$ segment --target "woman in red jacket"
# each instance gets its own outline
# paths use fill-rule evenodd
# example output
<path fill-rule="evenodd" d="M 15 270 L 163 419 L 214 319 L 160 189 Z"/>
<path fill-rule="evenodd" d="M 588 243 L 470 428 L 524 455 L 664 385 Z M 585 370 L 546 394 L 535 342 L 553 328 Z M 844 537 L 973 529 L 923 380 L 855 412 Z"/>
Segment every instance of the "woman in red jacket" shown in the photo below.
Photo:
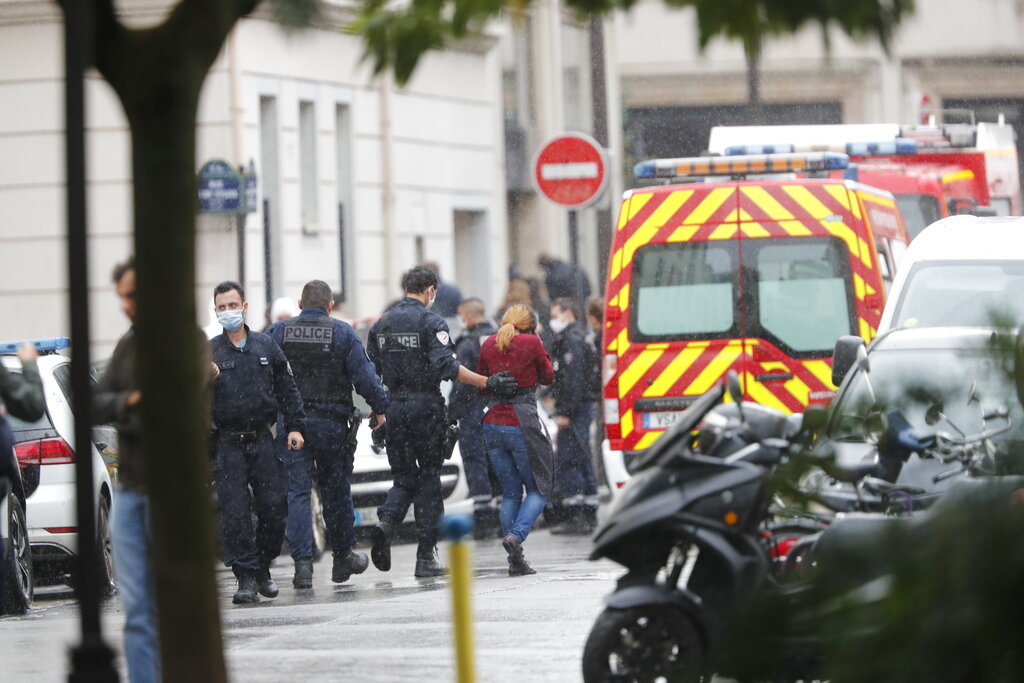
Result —
<path fill-rule="evenodd" d="M 482 424 L 490 461 L 498 479 L 503 496 L 500 515 L 504 536 L 502 543 L 509 556 L 509 576 L 517 576 L 537 573 L 525 560 L 522 545 L 544 508 L 553 484 L 554 456 L 550 439 L 537 412 L 536 388 L 540 384 L 549 385 L 553 380 L 553 368 L 549 357 L 536 332 L 537 316 L 533 309 L 523 304 L 517 304 L 508 308 L 502 317 L 500 331 L 483 342 L 477 372 L 489 376 L 506 370 L 517 380 L 518 388 L 513 397 L 492 397 Z"/>

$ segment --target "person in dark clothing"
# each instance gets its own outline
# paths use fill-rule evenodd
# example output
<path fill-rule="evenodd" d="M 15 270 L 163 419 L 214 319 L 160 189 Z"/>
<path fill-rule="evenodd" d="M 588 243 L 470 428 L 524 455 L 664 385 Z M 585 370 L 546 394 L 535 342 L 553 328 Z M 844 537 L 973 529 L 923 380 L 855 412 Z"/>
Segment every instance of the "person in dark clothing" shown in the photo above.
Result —
<path fill-rule="evenodd" d="M 144 476 L 141 417 L 139 407 L 141 399 L 136 372 L 136 338 L 132 326 L 119 340 L 103 373 L 98 380 L 93 399 L 93 420 L 97 423 L 115 423 L 118 430 L 118 476 L 111 518 L 111 541 L 119 594 L 125 614 L 124 647 L 130 681 L 161 681 L 158 626 L 152 560 L 153 544 L 149 520 L 150 511 Z M 114 268 L 112 277 L 123 313 L 135 324 L 135 263 L 130 259 Z"/>
<path fill-rule="evenodd" d="M 45 400 L 41 379 L 36 360 L 38 355 L 35 347 L 27 341 L 19 346 L 16 353 L 22 365 L 22 373 L 12 373 L 0 362 L 0 450 L 0 501 L 7 497 L 12 482 L 19 478 L 18 463 L 13 452 L 14 437 L 9 424 L 4 416 L 8 412 L 16 418 L 32 423 L 44 416 Z M 6 568 L 5 553 L 13 551 L 0 535 L 0 563 Z M 0 570 L 0 596 L 5 595 L 5 571 Z"/>
<path fill-rule="evenodd" d="M 463 300 L 462 294 L 458 287 L 441 279 L 438 263 L 433 262 L 427 262 L 423 265 L 438 277 L 437 292 L 434 301 L 430 306 L 431 310 L 447 320 L 457 317 L 458 306 Z"/>
<path fill-rule="evenodd" d="M 306 416 L 305 445 L 301 450 L 287 451 L 286 463 L 289 479 L 286 535 L 295 566 L 293 587 L 303 589 L 312 588 L 313 560 L 313 539 L 311 493 L 314 476 L 320 497 L 333 558 L 332 581 L 342 583 L 367 569 L 369 561 L 364 553 L 353 552 L 355 541 L 351 481 L 359 417 L 353 406 L 353 385 L 378 417 L 375 430 L 383 426 L 388 405 L 387 396 L 358 336 L 349 324 L 329 317 L 334 304 L 329 284 L 313 279 L 304 286 L 300 300 L 301 314 L 270 326 L 267 332 L 281 347 L 290 364 L 303 401 Z"/>
<path fill-rule="evenodd" d="M 547 254 L 543 254 L 538 258 L 538 263 L 544 272 L 544 282 L 550 299 L 565 298 L 582 303 L 590 296 L 591 290 L 589 279 L 584 271 L 577 266 L 560 260 Z"/>
<path fill-rule="evenodd" d="M 406 297 L 390 308 L 369 330 L 368 353 L 389 391 L 390 407 L 386 426 L 387 454 L 394 481 L 386 500 L 378 509 L 379 522 L 371 531 L 372 539 L 371 560 L 380 571 L 389 571 L 391 564 L 390 541 L 396 527 L 402 523 L 410 506 L 414 505 L 418 544 L 415 577 L 441 576 L 446 570 L 436 560 L 436 548 L 443 505 L 440 471 L 444 458 L 448 421 L 444 401 L 439 386 L 442 380 L 456 380 L 478 387 L 502 388 L 513 381 L 507 377 L 487 378 L 469 370 L 458 362 L 447 325 L 441 317 L 429 309 L 438 289 L 437 276 L 424 266 L 416 266 L 403 275 L 402 282 Z"/>
<path fill-rule="evenodd" d="M 283 413 L 288 445 L 293 450 L 301 449 L 304 443 L 305 419 L 301 397 L 285 355 L 270 336 L 250 330 L 244 321 L 247 305 L 242 287 L 237 283 L 226 280 L 214 289 L 215 309 L 224 332 L 210 340 L 213 360 L 218 369 L 212 404 L 213 421 L 216 431 L 216 452 L 213 468 L 222 524 L 224 560 L 238 579 L 238 589 L 232 598 L 235 604 L 259 601 L 258 594 L 275 598 L 279 590 L 270 575 L 270 564 L 280 551 L 284 539 L 287 507 L 287 473 L 275 447 L 271 428 L 275 425 L 278 413 Z M 253 507 L 259 520 L 255 532 L 252 525 Z"/>
<path fill-rule="evenodd" d="M 590 446 L 590 427 L 594 419 L 600 384 L 599 366 L 594 348 L 586 336 L 586 331 L 578 321 L 576 302 L 562 297 L 552 304 L 549 326 L 555 335 L 551 352 L 555 368 L 555 376 L 551 394 L 554 400 L 557 427 L 556 504 L 560 504 L 565 522 L 562 526 L 552 529 L 552 533 L 588 535 L 596 528 L 597 486 Z"/>
<path fill-rule="evenodd" d="M 482 421 L 486 405 L 486 398 L 472 386 L 459 383 L 453 386 L 449 399 L 449 419 L 458 419 L 460 430 L 458 442 L 470 495 L 474 503 L 474 536 L 479 539 L 490 537 L 499 527 L 494 508 L 490 505 L 493 498 L 487 449 L 484 442 Z M 462 319 L 463 331 L 455 342 L 455 350 L 459 363 L 468 368 L 476 368 L 480 355 L 480 350 L 485 338 L 497 332 L 497 327 L 487 318 L 483 302 L 477 298 L 463 300 L 459 307 L 459 314 Z"/>
<path fill-rule="evenodd" d="M 508 555 L 510 577 L 537 573 L 525 559 L 523 544 L 545 506 L 553 484 L 554 460 L 550 439 L 538 415 L 536 393 L 538 385 L 552 383 L 554 376 L 553 367 L 540 339 L 536 336 L 537 320 L 536 313 L 526 305 L 516 304 L 505 312 L 499 332 L 484 341 L 477 368 L 482 375 L 506 371 L 517 380 L 517 390 L 511 398 L 491 397 L 483 427 L 489 456 L 497 474 L 502 493 L 501 522 L 504 534 L 502 544 Z"/>

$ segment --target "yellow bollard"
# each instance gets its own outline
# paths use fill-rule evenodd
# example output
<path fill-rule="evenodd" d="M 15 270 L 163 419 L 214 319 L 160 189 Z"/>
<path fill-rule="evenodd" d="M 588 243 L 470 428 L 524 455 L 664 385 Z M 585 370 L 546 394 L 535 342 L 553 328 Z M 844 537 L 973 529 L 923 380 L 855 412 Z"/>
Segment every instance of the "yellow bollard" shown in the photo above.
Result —
<path fill-rule="evenodd" d="M 445 535 L 450 541 L 450 571 L 453 606 L 453 613 L 457 683 L 473 683 L 475 679 L 472 628 L 472 616 L 470 586 L 472 568 L 469 548 L 464 539 L 471 534 L 473 529 L 473 518 L 467 515 L 444 517 L 443 528 Z"/>

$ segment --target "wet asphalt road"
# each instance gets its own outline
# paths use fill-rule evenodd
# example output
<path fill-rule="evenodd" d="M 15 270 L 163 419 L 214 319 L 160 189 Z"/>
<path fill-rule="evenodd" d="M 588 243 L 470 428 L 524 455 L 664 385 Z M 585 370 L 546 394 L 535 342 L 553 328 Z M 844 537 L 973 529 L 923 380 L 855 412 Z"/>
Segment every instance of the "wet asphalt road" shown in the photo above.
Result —
<path fill-rule="evenodd" d="M 280 557 L 271 573 L 281 589 L 278 598 L 243 607 L 230 604 L 235 582 L 228 569 L 218 569 L 226 657 L 233 682 L 319 681 L 455 681 L 450 579 L 414 579 L 415 544 L 394 546 L 392 571 L 383 574 L 372 567 L 341 585 L 330 583 L 331 560 L 328 555 L 315 566 L 313 590 L 297 591 L 291 587 L 292 563 L 287 556 Z M 580 681 L 580 658 L 587 633 L 621 571 L 614 563 L 586 561 L 591 545 L 588 538 L 557 536 L 538 529 L 525 544 L 528 559 L 539 572 L 534 576 L 509 578 L 504 552 L 498 540 L 473 542 L 474 580 L 471 584 L 477 681 L 488 682 Z M 64 681 L 68 670 L 68 646 L 78 638 L 78 608 L 68 590 L 43 589 L 28 616 L 0 618 L 0 681 Z M 109 643 L 118 651 L 118 667 L 124 676 L 120 634 L 124 619 L 116 597 L 103 606 L 103 627 Z M 441 557 L 447 563 L 447 544 L 441 544 Z"/>

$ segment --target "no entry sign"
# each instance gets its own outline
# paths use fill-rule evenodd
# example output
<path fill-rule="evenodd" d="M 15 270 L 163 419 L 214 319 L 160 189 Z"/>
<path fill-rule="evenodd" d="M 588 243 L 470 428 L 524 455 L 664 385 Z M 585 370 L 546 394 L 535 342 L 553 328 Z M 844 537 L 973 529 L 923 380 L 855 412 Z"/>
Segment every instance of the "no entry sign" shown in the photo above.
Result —
<path fill-rule="evenodd" d="M 591 137 L 581 133 L 565 133 L 549 140 L 540 148 L 534 160 L 533 169 L 534 182 L 539 192 L 552 201 L 568 208 L 579 208 L 590 204 L 600 197 L 608 181 L 608 165 L 605 150 Z"/>

